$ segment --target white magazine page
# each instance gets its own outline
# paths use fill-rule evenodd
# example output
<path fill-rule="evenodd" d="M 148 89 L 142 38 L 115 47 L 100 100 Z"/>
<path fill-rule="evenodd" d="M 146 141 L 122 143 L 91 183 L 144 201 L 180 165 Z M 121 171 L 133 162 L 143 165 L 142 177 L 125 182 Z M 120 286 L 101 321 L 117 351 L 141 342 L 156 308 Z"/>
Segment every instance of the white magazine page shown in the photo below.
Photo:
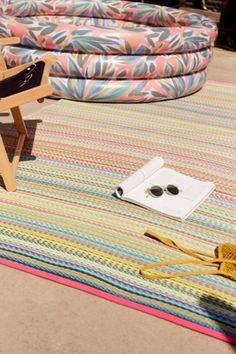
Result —
<path fill-rule="evenodd" d="M 183 220 L 211 193 L 214 188 L 214 183 L 200 181 L 167 168 L 161 168 L 141 184 L 140 184 L 128 192 L 125 198 L 127 200 L 141 205 L 148 208 L 153 209 L 169 216 Z M 178 195 L 170 195 L 165 192 L 159 197 L 153 197 L 147 193 L 147 189 L 155 185 L 163 187 L 169 184 L 172 184 L 178 187 L 179 191 L 180 191 Z"/>
<path fill-rule="evenodd" d="M 135 172 L 119 185 L 115 192 L 116 196 L 120 198 L 126 198 L 127 194 L 133 189 L 142 184 L 145 180 L 151 176 L 164 165 L 164 160 L 160 157 L 156 156 Z"/>

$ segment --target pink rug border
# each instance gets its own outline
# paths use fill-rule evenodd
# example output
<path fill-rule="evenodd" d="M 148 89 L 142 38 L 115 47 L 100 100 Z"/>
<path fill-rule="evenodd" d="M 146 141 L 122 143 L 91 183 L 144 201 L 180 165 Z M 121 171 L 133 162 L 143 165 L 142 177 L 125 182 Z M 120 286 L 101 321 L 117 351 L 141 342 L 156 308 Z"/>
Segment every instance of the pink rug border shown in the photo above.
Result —
<path fill-rule="evenodd" d="M 213 337 L 231 344 L 236 344 L 236 338 L 231 337 L 200 325 L 193 323 L 156 309 L 154 309 L 144 305 L 138 304 L 129 300 L 126 300 L 84 284 L 58 276 L 26 266 L 17 263 L 12 261 L 0 258 L 0 264 L 37 276 L 60 284 L 74 288 L 107 300 L 111 302 L 125 306 L 157 317 L 171 322 L 181 326 L 207 335 Z"/>

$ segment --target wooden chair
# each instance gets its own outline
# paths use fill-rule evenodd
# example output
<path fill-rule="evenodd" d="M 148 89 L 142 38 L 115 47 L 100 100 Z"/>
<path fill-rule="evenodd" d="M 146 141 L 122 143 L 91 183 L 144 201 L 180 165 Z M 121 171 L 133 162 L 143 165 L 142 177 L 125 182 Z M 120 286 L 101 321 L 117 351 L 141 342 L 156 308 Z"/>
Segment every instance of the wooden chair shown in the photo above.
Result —
<path fill-rule="evenodd" d="M 19 106 L 26 103 L 36 100 L 41 103 L 45 97 L 52 94 L 52 89 L 48 81 L 48 78 L 51 65 L 57 61 L 54 55 L 47 55 L 38 60 L 9 69 L 7 69 L 3 56 L 0 53 L 0 112 L 10 109 L 13 117 L 16 129 L 18 133 L 18 141 L 12 161 L 10 163 L 1 134 L 0 135 L 0 175 L 1 175 L 7 191 L 16 191 L 16 172 L 24 142 L 28 135 L 27 131 Z M 12 37 L 10 38 L 0 38 L 0 45 L 11 45 L 19 43 L 20 39 L 16 37 Z"/>

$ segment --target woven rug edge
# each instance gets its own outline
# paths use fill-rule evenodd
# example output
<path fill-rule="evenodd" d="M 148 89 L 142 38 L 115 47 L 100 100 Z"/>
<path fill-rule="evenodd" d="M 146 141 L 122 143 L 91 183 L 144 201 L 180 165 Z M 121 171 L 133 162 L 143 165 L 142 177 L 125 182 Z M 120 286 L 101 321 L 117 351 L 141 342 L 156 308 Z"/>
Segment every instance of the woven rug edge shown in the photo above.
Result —
<path fill-rule="evenodd" d="M 39 270 L 32 268 L 0 257 L 0 264 L 38 277 L 63 285 L 76 289 L 109 301 L 118 304 L 159 318 L 176 324 L 181 326 L 192 330 L 215 338 L 230 344 L 236 344 L 236 338 L 234 338 L 222 333 L 191 322 L 172 315 L 156 309 L 150 308 L 144 305 L 136 303 L 126 299 L 121 298 L 112 294 L 106 292 L 78 282 Z"/>

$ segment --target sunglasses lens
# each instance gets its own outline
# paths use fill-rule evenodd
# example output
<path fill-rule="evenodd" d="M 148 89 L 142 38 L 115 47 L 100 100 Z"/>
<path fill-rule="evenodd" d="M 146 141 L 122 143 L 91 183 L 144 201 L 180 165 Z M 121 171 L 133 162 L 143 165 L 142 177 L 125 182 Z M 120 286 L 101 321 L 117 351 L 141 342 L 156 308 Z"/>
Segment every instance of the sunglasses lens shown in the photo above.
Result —
<path fill-rule="evenodd" d="M 168 185 L 166 188 L 166 189 L 169 193 L 173 195 L 177 195 L 179 192 L 178 186 L 177 188 L 175 185 Z"/>
<path fill-rule="evenodd" d="M 163 189 L 159 186 L 152 186 L 150 189 L 151 194 L 156 197 L 158 197 L 162 195 L 163 193 Z"/>

